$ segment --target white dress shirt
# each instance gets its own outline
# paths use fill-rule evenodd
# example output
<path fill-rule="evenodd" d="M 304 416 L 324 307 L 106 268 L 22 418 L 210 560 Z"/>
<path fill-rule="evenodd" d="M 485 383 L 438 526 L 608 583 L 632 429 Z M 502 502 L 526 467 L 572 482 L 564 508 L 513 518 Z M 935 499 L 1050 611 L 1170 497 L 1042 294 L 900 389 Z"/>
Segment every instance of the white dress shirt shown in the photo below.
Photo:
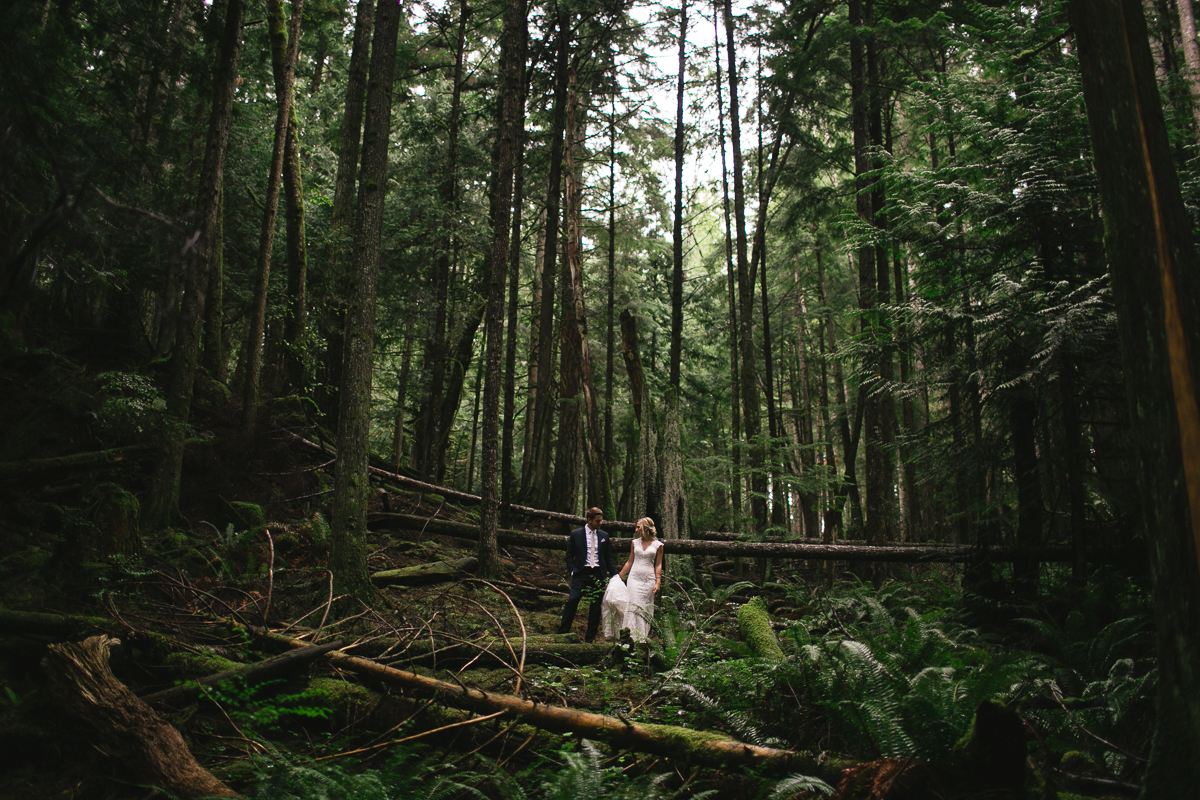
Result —
<path fill-rule="evenodd" d="M 599 567 L 598 552 L 598 538 L 596 529 L 589 525 L 585 525 L 585 534 L 586 550 L 585 567 Z"/>

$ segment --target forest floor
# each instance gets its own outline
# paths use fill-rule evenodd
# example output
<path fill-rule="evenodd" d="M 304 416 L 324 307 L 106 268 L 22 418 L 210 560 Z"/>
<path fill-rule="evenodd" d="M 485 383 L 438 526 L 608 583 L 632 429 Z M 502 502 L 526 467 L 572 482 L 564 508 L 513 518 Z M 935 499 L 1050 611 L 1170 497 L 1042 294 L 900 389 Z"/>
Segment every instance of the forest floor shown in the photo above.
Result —
<path fill-rule="evenodd" d="M 502 546 L 505 578 L 485 583 L 464 573 L 379 587 L 378 601 L 368 606 L 333 597 L 327 560 L 332 462 L 295 437 L 315 435 L 301 415 L 280 404 L 252 439 L 241 434 L 236 404 L 200 402 L 194 422 L 200 443 L 188 449 L 177 525 L 152 537 L 136 536 L 128 497 L 144 482 L 144 466 L 131 457 L 85 468 L 29 471 L 0 485 L 0 798 L 153 798 L 152 782 L 103 734 L 68 711 L 41 666 L 56 644 L 103 632 L 120 639 L 109 662 L 117 679 L 140 697 L 286 651 L 281 639 L 342 643 L 341 652 L 409 674 L 501 696 L 615 719 L 663 739 L 640 747 L 579 744 L 593 729 L 527 724 L 529 718 L 457 707 L 442 695 L 364 675 L 346 662 L 320 659 L 265 683 L 233 680 L 156 711 L 181 733 L 199 763 L 234 790 L 252 797 L 816 797 L 823 784 L 787 774 L 802 762 L 821 772 L 842 798 L 939 796 L 1054 797 L 1055 789 L 1026 771 L 1026 734 L 1018 730 L 1017 782 L 931 773 L 925 760 L 885 758 L 903 751 L 903 730 L 892 740 L 869 722 L 855 738 L 853 718 L 889 708 L 888 665 L 877 652 L 855 679 L 836 664 L 826 672 L 781 666 L 743 638 L 737 610 L 752 596 L 763 596 L 778 629 L 821 617 L 790 639 L 816 663 L 817 636 L 836 636 L 828 652 L 856 652 L 856 642 L 897 635 L 896 648 L 930 649 L 953 637 L 911 608 L 919 594 L 947 604 L 958 578 L 949 567 L 904 567 L 891 601 L 861 584 L 857 604 L 836 601 L 823 591 L 829 576 L 822 563 L 776 563 L 767 577 L 748 559 L 737 576 L 715 573 L 697 559 L 667 582 L 650 644 L 580 640 L 587 617 L 581 608 L 572 634 L 554 635 L 568 586 L 561 551 Z M 42 442 L 19 453 L 23 462 L 97 447 L 94 436 L 43 375 L 20 397 L 5 401 L 25 436 Z M 369 536 L 371 573 L 460 561 L 474 553 L 475 542 L 443 534 L 378 527 Z M 706 759 L 670 743 L 670 725 L 777 752 L 804 753 L 781 772 L 768 758 L 746 766 Z M 475 523 L 477 510 L 381 482 L 373 495 L 372 513 Z M 923 714 L 955 718 L 938 739 L 943 754 L 970 729 L 975 706 L 990 695 L 950 689 L 949 712 L 932 704 Z M 982 644 L 954 640 L 952 664 L 993 665 Z M 528 521 L 513 528 L 564 534 L 565 523 Z M 823 707 L 819 682 L 846 694 Z M 1044 768 L 1064 763 L 1059 753 L 1041 759 Z M 1081 755 L 1092 775 L 1112 775 Z M 1128 794 L 1128 785 L 1117 781 L 1113 797 Z M 839 707 L 852 709 L 839 725 Z"/>

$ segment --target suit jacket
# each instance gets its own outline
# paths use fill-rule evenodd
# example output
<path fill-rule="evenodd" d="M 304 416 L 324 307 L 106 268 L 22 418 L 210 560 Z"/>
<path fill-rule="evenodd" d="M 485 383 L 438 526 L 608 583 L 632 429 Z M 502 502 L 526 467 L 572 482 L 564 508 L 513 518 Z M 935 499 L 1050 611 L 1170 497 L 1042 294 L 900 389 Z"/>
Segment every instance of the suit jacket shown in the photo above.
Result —
<path fill-rule="evenodd" d="M 581 527 L 572 531 L 569 535 L 566 552 L 566 563 L 569 574 L 573 574 L 586 565 L 587 551 L 585 532 L 585 528 Z M 606 531 L 601 529 L 597 531 L 597 544 L 599 567 L 610 577 L 617 572 L 612 557 L 610 540 Z"/>

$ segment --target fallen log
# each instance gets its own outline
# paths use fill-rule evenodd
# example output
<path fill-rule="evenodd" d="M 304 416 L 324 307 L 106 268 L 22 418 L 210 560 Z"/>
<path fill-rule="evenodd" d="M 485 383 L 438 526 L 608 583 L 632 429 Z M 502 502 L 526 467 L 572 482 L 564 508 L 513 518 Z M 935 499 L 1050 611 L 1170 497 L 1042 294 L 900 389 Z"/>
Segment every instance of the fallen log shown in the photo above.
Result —
<path fill-rule="evenodd" d="M 371 575 L 371 580 L 378 585 L 424 585 L 458 579 L 474 573 L 479 561 L 474 555 L 451 561 L 440 561 L 378 572 Z"/>
<path fill-rule="evenodd" d="M 417 490 L 477 505 L 483 503 L 480 496 L 426 483 L 404 475 L 369 465 L 368 470 L 371 474 Z M 554 520 L 564 522 L 578 527 L 584 525 L 586 521 L 585 517 L 516 505 L 509 505 L 510 510 L 528 517 Z M 336 452 L 329 448 L 288 431 L 287 434 L 304 445 L 317 450 L 328 456 L 336 457 Z M 631 522 L 607 521 L 606 528 L 633 530 L 637 524 Z"/>
<path fill-rule="evenodd" d="M 828 760 L 822 764 L 805 753 L 746 744 L 715 733 L 701 732 L 675 726 L 640 724 L 619 718 L 551 706 L 514 696 L 494 694 L 384 666 L 375 662 L 333 651 L 325 657 L 339 668 L 359 673 L 392 685 L 434 696 L 444 704 L 486 713 L 507 712 L 526 723 L 547 731 L 576 734 L 584 738 L 606 742 L 615 747 L 632 749 L 691 763 L 702 763 L 708 765 L 749 765 L 772 771 L 800 771 L 836 782 L 841 767 Z M 305 642 L 288 639 L 277 634 L 265 634 L 271 640 L 293 647 L 308 646 Z"/>
<path fill-rule="evenodd" d="M 120 641 L 103 634 L 78 643 L 51 645 L 42 663 L 48 676 L 51 697 L 69 713 L 82 718 L 98 732 L 104 752 L 120 760 L 139 781 L 181 798 L 241 797 L 202 767 L 193 757 L 179 732 L 163 720 L 145 703 L 114 677 L 109 667 L 109 652 Z"/>
<path fill-rule="evenodd" d="M 457 667 L 467 663 L 487 667 L 514 666 L 514 659 L 503 642 L 497 640 L 475 643 L 457 643 L 431 647 L 428 642 L 417 643 L 396 660 L 399 664 L 444 667 Z M 576 666 L 601 662 L 611 652 L 612 644 L 583 643 L 572 635 L 573 641 L 554 641 L 547 637 L 532 637 L 524 642 L 524 660 L 526 665 L 540 664 L 567 665 Z M 515 651 L 521 652 L 522 640 L 518 638 L 509 642 Z"/>
<path fill-rule="evenodd" d="M 1071 562 L 1076 554 L 1071 548 L 1059 546 L 1024 550 L 1014 547 L 977 548 L 959 545 L 928 545 L 872 546 L 727 541 L 706 541 L 691 539 L 675 539 L 666 543 L 667 552 L 674 554 L 733 557 L 777 558 L 858 562 L 931 563 L 963 563 L 1009 562 L 1022 558 L 1043 562 Z M 391 529 L 421 531 L 478 540 L 478 525 L 399 514 L 375 513 L 368 516 L 368 525 L 375 529 Z M 566 551 L 566 536 L 501 529 L 497 533 L 499 543 L 536 548 Z M 1084 548 L 1084 560 L 1105 563 L 1132 556 L 1132 551 Z M 631 539 L 611 537 L 614 553 L 629 549 Z"/>
<path fill-rule="evenodd" d="M 67 639 L 84 633 L 105 632 L 115 633 L 125 627 L 116 621 L 108 618 L 67 615 L 48 612 L 20 611 L 0 607 L 0 634 L 29 634 L 59 636 Z"/>
<path fill-rule="evenodd" d="M 122 447 L 78 453 L 55 457 L 0 463 L 0 480 L 8 480 L 34 477 L 48 473 L 57 475 L 74 470 L 89 470 L 112 466 L 127 462 L 133 462 L 153 456 L 159 446 L 155 444 L 137 444 Z M 186 440 L 185 446 L 190 447 L 211 444 L 210 440 L 199 438 Z"/>
<path fill-rule="evenodd" d="M 289 651 L 257 663 L 223 671 L 195 681 L 191 681 L 140 697 L 141 701 L 150 705 L 167 705 L 187 703 L 199 696 L 205 688 L 233 679 L 241 678 L 248 682 L 254 682 L 296 670 L 328 652 L 344 646 L 340 640 L 327 644 Z"/>

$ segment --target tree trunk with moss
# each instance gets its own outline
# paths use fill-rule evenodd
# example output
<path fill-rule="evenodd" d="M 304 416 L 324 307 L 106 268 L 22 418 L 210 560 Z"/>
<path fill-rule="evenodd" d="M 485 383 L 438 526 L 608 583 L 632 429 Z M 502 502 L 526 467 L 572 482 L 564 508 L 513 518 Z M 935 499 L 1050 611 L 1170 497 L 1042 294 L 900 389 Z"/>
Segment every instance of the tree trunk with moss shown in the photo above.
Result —
<path fill-rule="evenodd" d="M 142 530 L 153 531 L 167 526 L 178 505 L 179 484 L 194 381 L 198 364 L 206 298 L 214 255 L 213 243 L 219 240 L 219 220 L 222 179 L 242 37 L 242 22 L 245 11 L 245 0 L 229 0 L 213 86 L 214 93 L 197 199 L 198 226 L 186 260 L 176 339 L 165 395 L 170 424 L 163 435 L 143 509 Z"/>
<path fill-rule="evenodd" d="M 271 0 L 268 4 L 268 22 L 277 109 L 272 155 L 269 168 L 259 246 L 254 298 L 252 303 L 247 351 L 248 357 L 243 394 L 243 429 L 250 434 L 255 430 L 260 402 L 263 343 L 270 269 L 279 197 L 281 189 L 293 95 L 295 65 L 298 49 L 299 29 L 303 0 L 293 0 L 291 24 L 286 27 L 282 0 Z"/>
<path fill-rule="evenodd" d="M 354 286 L 346 316 L 343 381 L 340 397 L 338 428 L 338 457 L 335 476 L 329 566 L 334 576 L 335 592 L 367 600 L 375 594 L 366 567 L 366 514 L 369 489 L 368 464 L 375 325 L 375 303 L 380 254 L 383 210 L 387 184 L 387 167 L 396 46 L 400 14 L 399 6 L 386 0 L 378 0 L 374 52 L 368 83 L 362 166 L 351 269 Z"/>
<path fill-rule="evenodd" d="M 520 139 L 525 61 L 526 0 L 510 0 L 503 23 L 500 63 L 502 86 L 497 115 L 497 149 L 491 266 L 487 289 L 484 407 L 482 433 L 483 449 L 481 463 L 482 500 L 480 534 L 477 552 L 479 577 L 498 578 L 502 571 L 496 535 L 499 522 L 500 492 L 500 439 L 501 365 L 504 316 L 504 295 L 509 258 L 510 228 L 515 166 Z"/>
<path fill-rule="evenodd" d="M 1189 797 L 1200 783 L 1200 494 L 1200 418 L 1195 383 L 1200 372 L 1200 269 L 1191 235 L 1192 226 L 1180 192 L 1162 112 L 1141 4 L 1135 0 L 1070 1 L 1069 6 L 1076 37 L 1105 223 L 1105 235 L 1131 419 L 1137 435 L 1140 486 L 1154 588 L 1158 641 L 1158 719 L 1142 794 L 1144 798 Z"/>

